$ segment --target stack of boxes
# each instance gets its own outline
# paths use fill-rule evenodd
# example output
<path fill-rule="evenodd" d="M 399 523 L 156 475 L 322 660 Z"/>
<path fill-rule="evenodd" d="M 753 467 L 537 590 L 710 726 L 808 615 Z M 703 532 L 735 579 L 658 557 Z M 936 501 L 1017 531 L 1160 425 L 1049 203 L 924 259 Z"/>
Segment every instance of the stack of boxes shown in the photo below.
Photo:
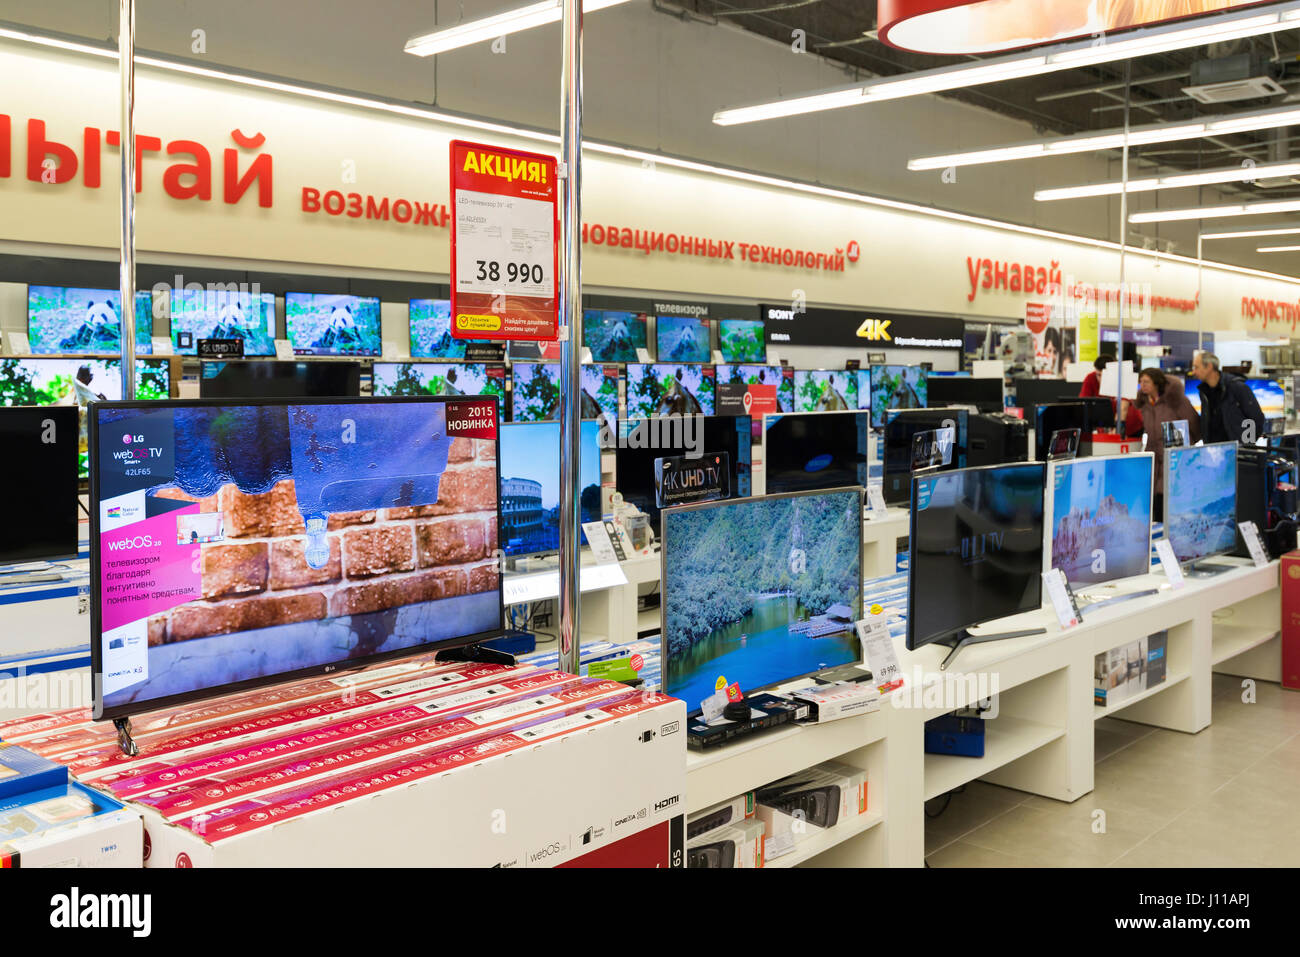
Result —
<path fill-rule="evenodd" d="M 1106 707 L 1125 700 L 1164 682 L 1167 675 L 1167 631 L 1160 631 L 1142 639 L 1097 655 L 1095 659 L 1094 678 L 1094 704 Z"/>
<path fill-rule="evenodd" d="M 764 864 L 764 824 L 755 817 L 755 792 L 747 792 L 732 799 L 689 816 L 687 823 L 687 867 L 692 868 L 761 868 Z"/>
<path fill-rule="evenodd" d="M 827 761 L 774 782 L 756 791 L 757 808 L 756 815 L 765 827 L 765 861 L 772 861 L 795 850 L 798 844 L 846 820 L 867 813 L 867 771 L 834 761 Z"/>

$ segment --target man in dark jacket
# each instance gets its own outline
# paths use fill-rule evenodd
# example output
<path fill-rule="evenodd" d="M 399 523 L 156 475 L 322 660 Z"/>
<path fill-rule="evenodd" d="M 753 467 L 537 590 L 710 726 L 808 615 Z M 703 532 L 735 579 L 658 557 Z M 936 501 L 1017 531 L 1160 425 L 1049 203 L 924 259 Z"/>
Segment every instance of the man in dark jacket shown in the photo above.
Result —
<path fill-rule="evenodd" d="M 1191 374 L 1199 380 L 1198 388 L 1201 404 L 1200 414 L 1202 435 L 1206 443 L 1233 441 L 1253 446 L 1256 439 L 1266 434 L 1266 419 L 1251 389 L 1240 377 L 1221 371 L 1219 358 L 1211 352 L 1200 352 L 1194 357 Z"/>

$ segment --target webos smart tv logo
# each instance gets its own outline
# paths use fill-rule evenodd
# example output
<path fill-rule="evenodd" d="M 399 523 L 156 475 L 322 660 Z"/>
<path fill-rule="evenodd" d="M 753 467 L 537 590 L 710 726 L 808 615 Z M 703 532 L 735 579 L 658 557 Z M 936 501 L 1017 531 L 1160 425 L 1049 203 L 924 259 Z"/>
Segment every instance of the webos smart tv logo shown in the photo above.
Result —
<path fill-rule="evenodd" d="M 125 448 L 112 452 L 112 458 L 125 467 L 138 465 L 149 459 L 161 459 L 163 455 L 163 449 L 159 447 L 151 447 L 144 445 L 146 440 L 143 434 L 126 433 L 122 437 L 122 443 Z"/>

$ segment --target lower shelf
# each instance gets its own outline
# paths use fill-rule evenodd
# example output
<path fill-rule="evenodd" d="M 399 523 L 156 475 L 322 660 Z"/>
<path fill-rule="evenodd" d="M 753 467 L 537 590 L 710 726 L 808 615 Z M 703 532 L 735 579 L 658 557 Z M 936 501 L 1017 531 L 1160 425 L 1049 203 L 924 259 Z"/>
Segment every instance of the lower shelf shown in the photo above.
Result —
<path fill-rule="evenodd" d="M 769 868 L 786 868 L 793 867 L 834 847 L 841 843 L 882 823 L 884 816 L 881 811 L 869 811 L 818 833 L 797 844 L 793 851 L 764 864 Z"/>
<path fill-rule="evenodd" d="M 1127 707 L 1174 686 L 1190 677 L 1189 672 L 1167 677 L 1165 681 L 1155 687 L 1146 689 L 1135 695 L 1120 700 L 1104 707 L 1094 706 L 1094 720 L 1099 720 L 1105 717 L 1114 715 Z"/>
<path fill-rule="evenodd" d="M 934 754 L 925 754 L 924 799 L 928 801 L 973 780 L 977 779 L 1063 736 L 1066 731 L 1061 727 L 1004 715 L 985 723 L 985 755 L 981 758 Z"/>
<path fill-rule="evenodd" d="M 1279 628 L 1256 625 L 1235 625 L 1216 622 L 1213 627 L 1212 646 L 1212 664 L 1216 665 L 1270 641 L 1279 634 Z"/>

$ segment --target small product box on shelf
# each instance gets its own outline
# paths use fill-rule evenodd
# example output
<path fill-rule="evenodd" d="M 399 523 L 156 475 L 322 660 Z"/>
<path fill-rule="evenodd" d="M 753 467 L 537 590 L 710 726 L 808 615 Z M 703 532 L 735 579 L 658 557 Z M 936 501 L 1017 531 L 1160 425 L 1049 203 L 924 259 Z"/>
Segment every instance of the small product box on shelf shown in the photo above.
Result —
<path fill-rule="evenodd" d="M 9 798 L 36 790 L 64 785 L 68 780 L 68 773 L 66 768 L 22 747 L 11 744 L 0 743 L 0 799 Z"/>
<path fill-rule="evenodd" d="M 879 710 L 880 693 L 877 688 L 865 682 L 837 682 L 832 684 L 804 687 L 789 692 L 789 696 L 809 706 L 809 721 L 819 723 L 868 713 Z"/>
<path fill-rule="evenodd" d="M 749 791 L 729 800 L 690 815 L 687 820 L 687 836 L 690 841 L 708 832 L 724 826 L 731 826 L 753 816 L 755 812 L 755 792 Z"/>
<path fill-rule="evenodd" d="M 867 807 L 867 773 L 863 770 L 836 762 L 825 762 L 767 785 L 756 792 L 757 802 L 756 816 L 766 827 L 765 859 L 772 860 L 792 851 L 797 843 L 848 818 L 864 813 Z"/>
<path fill-rule="evenodd" d="M 765 825 L 754 817 L 711 830 L 687 841 L 687 867 L 692 868 L 717 869 L 733 868 L 750 869 L 762 867 L 764 862 L 764 843 Z"/>

